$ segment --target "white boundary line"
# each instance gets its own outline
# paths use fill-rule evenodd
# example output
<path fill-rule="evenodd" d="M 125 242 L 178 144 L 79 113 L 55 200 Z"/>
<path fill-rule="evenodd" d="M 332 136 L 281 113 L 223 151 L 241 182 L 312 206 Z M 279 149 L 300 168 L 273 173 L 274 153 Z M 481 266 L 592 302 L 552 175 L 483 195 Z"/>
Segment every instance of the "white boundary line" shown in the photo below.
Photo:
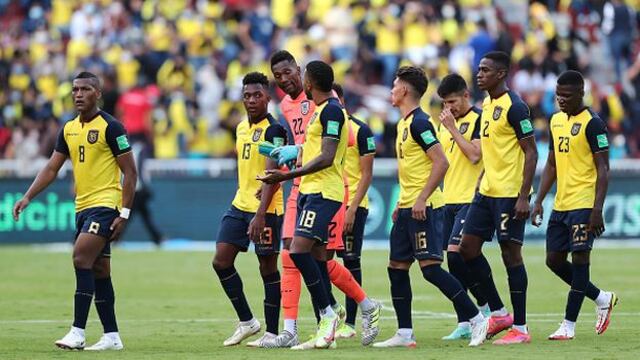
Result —
<path fill-rule="evenodd" d="M 129 323 L 207 323 L 230 322 L 235 322 L 236 320 L 232 318 L 200 318 L 198 319 L 118 319 L 118 322 Z M 71 319 L 18 319 L 14 320 L 0 320 L 0 324 L 6 325 L 11 324 L 48 324 L 69 323 Z M 424 311 L 412 311 L 413 319 L 451 319 L 455 318 L 455 314 Z M 534 322 L 557 322 L 565 313 L 531 313 L 526 315 Z M 614 312 L 614 317 L 640 317 L 640 312 Z M 314 317 L 300 317 L 298 321 L 315 321 Z M 384 320 L 396 320 L 395 316 L 380 316 Z M 93 319 L 88 322 L 99 323 L 98 319 Z M 387 308 L 383 308 L 383 310 L 392 312 L 394 310 Z"/>

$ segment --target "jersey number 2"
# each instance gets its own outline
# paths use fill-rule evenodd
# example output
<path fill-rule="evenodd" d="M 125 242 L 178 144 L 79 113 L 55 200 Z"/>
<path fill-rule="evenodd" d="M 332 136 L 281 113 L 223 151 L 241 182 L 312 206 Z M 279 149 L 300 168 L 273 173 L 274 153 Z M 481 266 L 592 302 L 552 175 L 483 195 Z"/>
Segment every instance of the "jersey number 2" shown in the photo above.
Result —
<path fill-rule="evenodd" d="M 482 134 L 483 137 L 489 137 L 488 129 L 489 125 L 489 121 L 486 121 L 485 120 L 483 129 Z"/>

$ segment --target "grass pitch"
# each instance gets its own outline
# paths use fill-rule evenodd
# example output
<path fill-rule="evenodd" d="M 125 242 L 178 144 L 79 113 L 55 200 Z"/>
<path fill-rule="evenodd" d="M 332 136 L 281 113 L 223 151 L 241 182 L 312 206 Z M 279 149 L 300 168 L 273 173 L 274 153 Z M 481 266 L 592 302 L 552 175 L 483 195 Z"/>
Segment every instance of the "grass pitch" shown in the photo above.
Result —
<path fill-rule="evenodd" d="M 164 251 L 134 252 L 115 249 L 112 262 L 118 320 L 125 351 L 101 353 L 61 351 L 52 342 L 66 334 L 72 319 L 72 301 L 75 285 L 70 254 L 49 252 L 28 247 L 0 247 L 0 359 L 91 359 L 174 359 L 211 358 L 240 359 L 275 357 L 279 359 L 309 358 L 372 359 L 394 358 L 447 359 L 515 358 L 524 359 L 538 358 L 611 359 L 634 358 L 640 354 L 640 279 L 640 269 L 637 265 L 640 249 L 597 249 L 593 252 L 591 278 L 599 287 L 616 291 L 621 300 L 614 313 L 610 327 L 604 335 L 596 336 L 594 330 L 595 315 L 593 303 L 586 298 L 578 321 L 576 339 L 568 342 L 547 341 L 545 337 L 556 329 L 563 316 L 568 287 L 545 268 L 543 248 L 539 246 L 529 246 L 524 249 L 529 278 L 528 303 L 528 324 L 533 335 L 532 344 L 499 348 L 488 343 L 478 348 L 468 348 L 465 342 L 444 342 L 439 339 L 453 329 L 456 322 L 451 305 L 434 287 L 423 280 L 416 266 L 412 271 L 414 326 L 418 344 L 416 349 L 384 349 L 362 348 L 358 338 L 338 342 L 338 350 L 307 351 L 303 354 L 289 350 L 250 349 L 243 346 L 224 348 L 221 342 L 233 332 L 236 320 L 234 312 L 210 266 L 211 252 L 172 252 Z M 364 287 L 371 297 L 381 300 L 385 306 L 380 340 L 390 337 L 397 327 L 390 299 L 386 267 L 387 251 L 372 251 L 363 254 Z M 262 321 L 262 287 L 255 256 L 250 253 L 239 256 L 236 266 L 243 278 L 245 289 L 254 314 Z M 302 290 L 300 333 L 304 340 L 313 331 L 314 321 L 307 292 Z M 505 274 L 496 247 L 487 249 L 504 302 L 509 303 Z M 90 345 L 99 339 L 102 329 L 93 308 L 87 329 L 87 341 Z"/>

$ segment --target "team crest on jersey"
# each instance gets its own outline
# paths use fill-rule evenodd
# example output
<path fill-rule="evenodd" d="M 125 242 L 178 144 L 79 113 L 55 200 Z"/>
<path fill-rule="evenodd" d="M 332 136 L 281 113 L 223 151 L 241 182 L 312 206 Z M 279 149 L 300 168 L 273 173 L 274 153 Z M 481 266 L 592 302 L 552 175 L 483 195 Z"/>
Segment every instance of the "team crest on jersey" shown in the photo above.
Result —
<path fill-rule="evenodd" d="M 463 135 L 466 133 L 469 127 L 469 123 L 467 122 L 460 124 L 459 132 Z"/>
<path fill-rule="evenodd" d="M 301 114 L 303 115 L 307 115 L 310 109 L 310 102 L 307 100 L 301 102 Z"/>
<path fill-rule="evenodd" d="M 580 122 L 575 124 L 574 123 L 571 129 L 571 135 L 575 136 L 579 133 L 581 126 Z"/>
<path fill-rule="evenodd" d="M 503 108 L 499 106 L 496 106 L 493 113 L 493 120 L 498 120 L 502 114 Z"/>
<path fill-rule="evenodd" d="M 257 142 L 260 138 L 263 131 L 263 129 L 262 128 L 258 128 L 254 131 L 252 139 L 254 141 L 252 142 Z"/>
<path fill-rule="evenodd" d="M 406 141 L 408 137 L 408 128 L 405 128 L 402 136 L 402 141 Z"/>
<path fill-rule="evenodd" d="M 97 142 L 98 138 L 99 132 L 98 130 L 89 130 L 87 136 L 87 140 L 89 144 L 93 144 Z"/>

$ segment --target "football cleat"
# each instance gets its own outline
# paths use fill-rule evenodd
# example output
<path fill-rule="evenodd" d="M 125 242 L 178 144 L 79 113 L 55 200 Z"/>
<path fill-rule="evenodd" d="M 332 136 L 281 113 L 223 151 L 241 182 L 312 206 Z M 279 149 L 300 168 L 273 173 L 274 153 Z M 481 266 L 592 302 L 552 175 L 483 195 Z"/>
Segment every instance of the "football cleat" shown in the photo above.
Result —
<path fill-rule="evenodd" d="M 375 348 L 385 348 L 402 347 L 415 348 L 417 344 L 414 336 L 413 335 L 409 338 L 404 337 L 396 333 L 394 336 L 385 341 L 374 343 L 372 346 Z"/>
<path fill-rule="evenodd" d="M 272 339 L 265 339 L 263 347 L 268 348 L 290 348 L 299 345 L 297 334 L 293 334 L 285 330 L 284 330 L 278 335 Z"/>
<path fill-rule="evenodd" d="M 117 350 L 122 350 L 124 347 L 122 341 L 117 333 L 113 333 L 111 334 L 104 334 L 97 343 L 89 347 L 85 348 L 85 350 L 90 351 L 94 351 Z"/>
<path fill-rule="evenodd" d="M 315 339 L 315 348 L 328 348 L 334 340 L 335 335 L 336 327 L 339 321 L 339 315 L 335 314 L 332 316 L 322 316 L 319 324 Z"/>
<path fill-rule="evenodd" d="M 379 325 L 380 315 L 382 307 L 379 302 L 374 302 L 375 304 L 374 308 L 373 308 L 368 311 L 362 311 L 362 337 L 361 342 L 363 346 L 367 346 L 373 343 L 379 333 Z"/>
<path fill-rule="evenodd" d="M 85 346 L 85 336 L 81 333 L 73 328 L 61 339 L 56 341 L 55 345 L 62 349 L 71 350 L 83 350 Z"/>
<path fill-rule="evenodd" d="M 471 337 L 471 327 L 469 326 L 462 326 L 458 325 L 449 335 L 442 337 L 442 340 L 455 340 L 470 339 Z"/>
<path fill-rule="evenodd" d="M 266 332 L 261 336 L 261 337 L 253 341 L 248 342 L 246 346 L 250 347 L 267 348 L 266 344 L 270 342 L 274 342 L 276 338 L 278 336 L 272 333 Z"/>
<path fill-rule="evenodd" d="M 491 338 L 502 331 L 510 328 L 513 324 L 513 318 L 511 314 L 508 314 L 503 316 L 491 316 L 489 319 L 487 335 L 487 339 Z"/>
<path fill-rule="evenodd" d="M 575 337 L 575 332 L 567 327 L 565 321 L 563 321 L 558 329 L 547 338 L 550 340 L 571 340 Z"/>
<path fill-rule="evenodd" d="M 471 339 L 469 345 L 473 347 L 481 345 L 485 341 L 487 337 L 488 330 L 489 324 L 489 319 L 484 317 L 478 321 L 471 321 Z"/>
<path fill-rule="evenodd" d="M 512 327 L 502 338 L 497 340 L 492 343 L 495 345 L 507 345 L 525 343 L 531 343 L 531 336 L 516 329 Z"/>
<path fill-rule="evenodd" d="M 598 335 L 603 334 L 607 329 L 609 325 L 611 316 L 613 309 L 617 304 L 618 300 L 619 300 L 616 294 L 610 291 L 610 297 L 609 304 L 604 307 L 596 307 L 596 313 L 597 317 L 595 329 Z"/>
<path fill-rule="evenodd" d="M 292 350 L 308 350 L 317 349 L 316 345 L 317 337 L 315 336 L 311 336 L 311 338 L 307 341 L 303 343 L 291 347 Z M 332 341 L 329 346 L 328 349 L 336 349 L 337 347 L 337 343 L 336 341 Z"/>
<path fill-rule="evenodd" d="M 232 336 L 225 340 L 223 343 L 224 346 L 231 346 L 236 345 L 240 343 L 247 338 L 259 332 L 261 328 L 259 321 L 255 319 L 253 319 L 247 322 L 242 322 L 238 323 L 235 331 Z"/>
<path fill-rule="evenodd" d="M 336 330 L 335 337 L 337 339 L 345 339 L 354 337 L 356 335 L 356 331 L 355 330 L 352 326 L 345 323 L 343 326 Z"/>

